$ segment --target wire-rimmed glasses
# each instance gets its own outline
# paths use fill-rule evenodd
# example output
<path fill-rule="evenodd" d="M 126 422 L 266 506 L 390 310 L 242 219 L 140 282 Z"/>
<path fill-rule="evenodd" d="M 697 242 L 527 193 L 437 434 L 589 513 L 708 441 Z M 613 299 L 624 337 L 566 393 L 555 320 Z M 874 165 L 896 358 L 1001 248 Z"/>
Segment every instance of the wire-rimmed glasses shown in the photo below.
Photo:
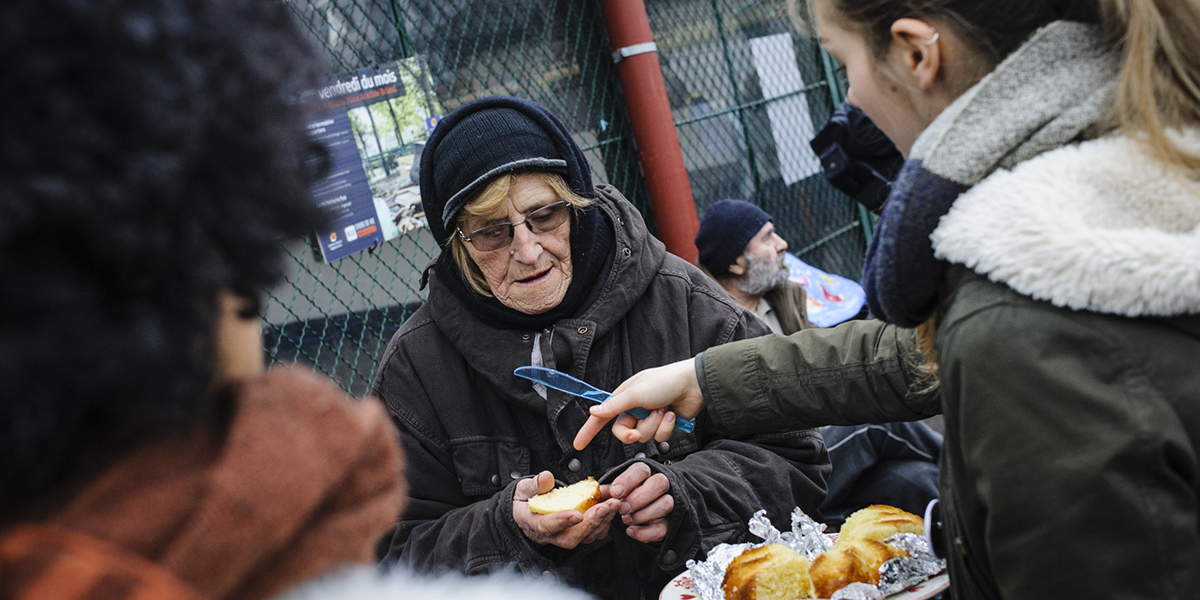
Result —
<path fill-rule="evenodd" d="M 497 250 L 509 246 L 513 240 L 515 227 L 524 224 L 535 234 L 545 233 L 554 230 L 565 222 L 570 208 L 566 201 L 560 201 L 539 208 L 525 215 L 524 220 L 514 223 L 510 222 L 493 224 L 471 231 L 469 235 L 465 234 L 460 227 L 456 229 L 459 236 L 466 242 L 471 243 L 476 250 L 483 252 Z"/>

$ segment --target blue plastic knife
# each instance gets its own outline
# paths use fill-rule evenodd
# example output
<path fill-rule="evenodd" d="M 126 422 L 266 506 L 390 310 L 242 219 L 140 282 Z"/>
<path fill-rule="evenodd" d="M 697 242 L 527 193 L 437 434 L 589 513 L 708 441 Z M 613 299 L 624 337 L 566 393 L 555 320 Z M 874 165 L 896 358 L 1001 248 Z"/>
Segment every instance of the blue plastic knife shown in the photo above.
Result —
<path fill-rule="evenodd" d="M 613 394 L 595 387 L 566 373 L 543 367 L 531 366 L 522 366 L 514 370 L 514 375 L 542 384 L 550 388 L 599 403 L 607 401 Z M 687 433 L 693 432 L 694 427 L 693 423 L 685 419 L 676 417 L 674 428 Z M 650 413 L 647 409 L 638 407 L 627 412 L 640 420 L 646 418 Z"/>

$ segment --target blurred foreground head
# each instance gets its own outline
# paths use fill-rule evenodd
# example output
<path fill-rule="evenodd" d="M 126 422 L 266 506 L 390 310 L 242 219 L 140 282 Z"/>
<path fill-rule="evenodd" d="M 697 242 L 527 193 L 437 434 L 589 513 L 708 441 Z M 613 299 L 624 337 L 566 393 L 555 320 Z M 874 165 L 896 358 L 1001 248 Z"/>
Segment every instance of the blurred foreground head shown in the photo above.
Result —
<path fill-rule="evenodd" d="M 0 510 L 19 506 L 99 467 L 131 446 L 214 415 L 213 333 L 221 291 L 244 297 L 252 310 L 260 293 L 279 280 L 280 241 L 312 228 L 317 216 L 308 192 L 310 180 L 324 167 L 324 153 L 310 141 L 292 98 L 320 67 L 283 2 L 252 0 L 9 0 L 0 5 L 0 52 L 12 58 L 0 73 L 0 85 L 9 99 L 0 115 L 0 409 Z"/>

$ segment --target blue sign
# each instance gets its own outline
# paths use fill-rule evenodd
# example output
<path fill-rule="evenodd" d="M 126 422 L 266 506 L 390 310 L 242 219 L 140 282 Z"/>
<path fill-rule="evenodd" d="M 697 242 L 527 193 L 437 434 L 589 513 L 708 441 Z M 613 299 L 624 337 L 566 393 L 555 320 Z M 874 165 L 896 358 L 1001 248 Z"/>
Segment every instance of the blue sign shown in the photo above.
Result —
<path fill-rule="evenodd" d="M 331 262 L 384 241 L 376 208 L 358 150 L 355 144 L 349 118 L 344 108 L 334 108 L 316 113 L 309 123 L 310 131 L 316 140 L 325 144 L 330 151 L 333 165 L 329 176 L 314 184 L 312 190 L 316 201 L 330 219 L 316 231 L 322 255 L 326 262 Z"/>
<path fill-rule="evenodd" d="M 331 78 L 306 98 L 312 109 L 308 127 L 314 138 L 330 149 L 333 166 L 329 175 L 312 187 L 314 198 L 330 219 L 316 233 L 324 261 L 331 262 L 370 247 L 385 240 L 383 219 L 391 217 L 386 211 L 380 214 L 363 164 L 348 111 L 392 98 L 405 95 L 406 89 L 396 63 L 388 65 L 365 68 Z"/>

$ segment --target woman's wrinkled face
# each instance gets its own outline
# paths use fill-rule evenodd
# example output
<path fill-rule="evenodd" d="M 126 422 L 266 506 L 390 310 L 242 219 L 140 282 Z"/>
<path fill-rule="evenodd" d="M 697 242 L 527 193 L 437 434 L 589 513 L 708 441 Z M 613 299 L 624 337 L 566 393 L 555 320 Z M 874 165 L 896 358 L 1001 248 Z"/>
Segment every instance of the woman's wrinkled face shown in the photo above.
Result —
<path fill-rule="evenodd" d="M 849 85 L 847 96 L 849 102 L 863 111 L 892 141 L 906 158 L 914 142 L 927 124 L 914 107 L 910 97 L 893 78 L 888 76 L 887 71 L 891 66 L 886 60 L 876 60 L 863 32 L 851 29 L 837 11 L 834 0 L 813 0 L 820 44 L 845 70 Z"/>
<path fill-rule="evenodd" d="M 570 251 L 571 219 L 567 218 L 563 225 L 538 235 L 523 223 L 514 227 L 512 242 L 509 246 L 489 251 L 479 251 L 469 242 L 465 246 L 471 258 L 480 269 L 490 290 L 503 305 L 526 314 L 541 314 L 557 306 L 562 300 L 572 280 L 572 267 Z M 511 181 L 508 197 L 496 214 L 470 219 L 462 229 L 467 232 L 498 223 L 522 223 L 530 212 L 561 201 L 554 189 L 537 177 L 527 174 L 517 174 Z"/>

